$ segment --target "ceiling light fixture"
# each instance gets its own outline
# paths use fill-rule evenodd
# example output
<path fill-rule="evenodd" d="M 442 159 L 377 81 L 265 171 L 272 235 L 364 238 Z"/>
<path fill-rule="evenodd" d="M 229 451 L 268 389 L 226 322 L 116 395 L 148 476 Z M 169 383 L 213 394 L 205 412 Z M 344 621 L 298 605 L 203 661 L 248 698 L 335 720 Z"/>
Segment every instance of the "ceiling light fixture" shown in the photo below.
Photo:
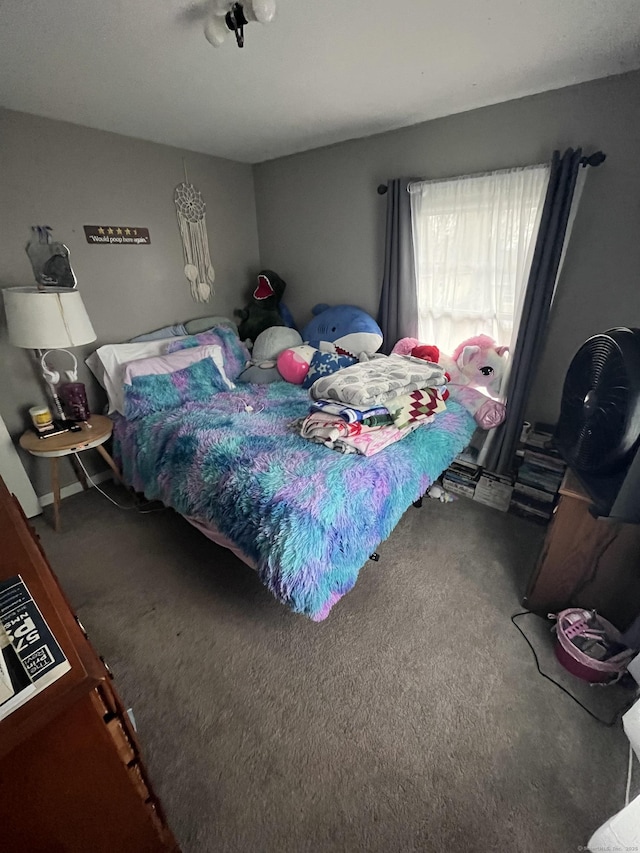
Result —
<path fill-rule="evenodd" d="M 230 32 L 234 32 L 238 48 L 244 47 L 244 25 L 254 21 L 264 24 L 271 22 L 275 16 L 276 8 L 275 0 L 246 0 L 242 3 L 225 0 L 212 0 L 210 12 L 204 27 L 205 38 L 215 47 L 221 46 Z"/>

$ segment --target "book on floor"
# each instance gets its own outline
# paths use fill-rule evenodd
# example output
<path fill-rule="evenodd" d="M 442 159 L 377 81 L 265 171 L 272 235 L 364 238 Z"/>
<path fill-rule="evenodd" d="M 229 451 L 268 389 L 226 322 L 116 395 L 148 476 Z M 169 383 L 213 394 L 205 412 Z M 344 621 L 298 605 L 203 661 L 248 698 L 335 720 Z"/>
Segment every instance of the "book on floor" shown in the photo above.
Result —
<path fill-rule="evenodd" d="M 480 477 L 476 486 L 473 499 L 479 502 L 503 511 L 508 510 L 513 490 L 512 478 L 485 471 Z"/>
<path fill-rule="evenodd" d="M 548 451 L 532 450 L 525 448 L 523 456 L 524 462 L 552 472 L 564 474 L 566 467 L 566 463 L 558 456 L 551 455 Z"/>
<path fill-rule="evenodd" d="M 475 491 L 475 484 L 471 482 L 466 482 L 462 480 L 458 480 L 447 473 L 443 478 L 443 485 L 446 490 L 454 494 L 472 498 Z"/>
<path fill-rule="evenodd" d="M 455 475 L 470 482 L 476 482 L 479 478 L 481 474 L 481 470 L 477 465 L 472 468 L 453 461 L 447 470 L 447 472 Z"/>
<path fill-rule="evenodd" d="M 19 575 L 0 582 L 0 627 L 6 639 L 4 650 L 8 656 L 12 657 L 11 649 L 24 669 L 31 684 L 31 689 L 26 685 L 19 691 L 14 690 L 11 698 L 0 706 L 0 719 L 5 716 L 36 693 L 40 692 L 59 678 L 70 669 L 70 665 L 23 580 Z"/>
<path fill-rule="evenodd" d="M 544 503 L 553 504 L 555 498 L 555 494 L 543 490 L 517 481 L 514 485 L 514 499 L 518 494 L 528 498 L 536 500 Z"/>
<path fill-rule="evenodd" d="M 545 491 L 555 494 L 560 486 L 563 476 L 559 473 L 555 473 L 538 467 L 525 462 L 520 466 L 517 476 L 518 481 L 534 488 L 538 488 Z"/>

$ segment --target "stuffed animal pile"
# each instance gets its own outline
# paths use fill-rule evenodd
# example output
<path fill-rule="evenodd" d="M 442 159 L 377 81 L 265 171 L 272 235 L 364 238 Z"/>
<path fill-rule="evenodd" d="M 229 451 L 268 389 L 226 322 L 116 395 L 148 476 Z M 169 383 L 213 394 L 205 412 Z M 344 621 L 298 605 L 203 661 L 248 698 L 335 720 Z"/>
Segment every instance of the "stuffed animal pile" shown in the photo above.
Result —
<path fill-rule="evenodd" d="M 437 347 L 421 345 L 415 338 L 406 338 L 399 340 L 391 352 L 399 354 L 408 355 L 437 363 L 444 367 L 449 377 L 448 389 L 452 398 L 457 400 L 470 411 L 481 428 L 488 429 L 498 426 L 503 422 L 506 415 L 506 409 L 503 403 L 491 396 L 500 394 L 507 363 L 506 356 L 509 350 L 508 346 L 499 346 L 490 336 L 481 335 L 462 341 L 450 356 L 440 353 Z"/>
<path fill-rule="evenodd" d="M 301 335 L 287 327 L 283 314 L 290 316 L 280 301 L 286 285 L 279 275 L 270 270 L 263 270 L 258 276 L 258 284 L 253 293 L 253 303 L 241 313 L 240 338 L 255 341 L 252 361 L 239 380 L 262 384 L 282 379 L 309 389 L 317 380 L 346 367 L 375 357 L 383 342 L 381 329 L 372 317 L 360 308 L 350 305 L 329 306 L 321 303 L 313 308 L 313 318 L 302 330 Z M 496 427 L 504 421 L 506 408 L 497 398 L 501 393 L 507 362 L 508 347 L 499 345 L 487 335 L 480 335 L 461 342 L 450 357 L 440 352 L 437 346 L 422 344 L 415 338 L 403 338 L 393 347 L 392 354 L 407 355 L 441 365 L 448 376 L 448 392 L 470 412 L 483 430 Z"/>
<path fill-rule="evenodd" d="M 366 360 L 375 354 L 383 343 L 383 337 L 380 328 L 373 318 L 361 309 L 350 305 L 328 306 L 320 303 L 311 310 L 315 317 L 302 330 L 304 345 L 287 349 L 278 356 L 277 367 L 284 380 L 309 388 L 318 379 L 357 362 Z"/>

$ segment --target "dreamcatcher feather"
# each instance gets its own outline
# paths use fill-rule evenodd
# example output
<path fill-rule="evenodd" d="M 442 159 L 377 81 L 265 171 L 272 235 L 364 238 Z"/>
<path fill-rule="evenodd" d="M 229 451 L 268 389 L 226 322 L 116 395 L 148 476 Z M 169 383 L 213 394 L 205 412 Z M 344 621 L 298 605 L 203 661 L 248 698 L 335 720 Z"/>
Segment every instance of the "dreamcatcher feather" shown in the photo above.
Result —
<path fill-rule="evenodd" d="M 184 273 L 190 284 L 192 298 L 197 302 L 207 302 L 212 298 L 215 275 L 210 257 L 206 227 L 206 205 L 201 194 L 194 185 L 187 182 L 185 173 L 185 181 L 176 187 L 174 199 L 179 227 L 182 240 L 185 264 Z"/>

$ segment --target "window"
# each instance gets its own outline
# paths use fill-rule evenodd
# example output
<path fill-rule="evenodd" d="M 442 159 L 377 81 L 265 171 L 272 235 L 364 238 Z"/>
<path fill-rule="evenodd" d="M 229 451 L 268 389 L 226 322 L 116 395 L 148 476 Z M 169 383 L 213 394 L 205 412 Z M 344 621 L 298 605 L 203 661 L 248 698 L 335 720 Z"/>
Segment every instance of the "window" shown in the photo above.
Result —
<path fill-rule="evenodd" d="M 421 182 L 410 185 L 413 240 L 414 245 L 418 309 L 418 336 L 421 341 L 437 344 L 443 352 L 450 354 L 462 340 L 478 334 L 488 334 L 501 344 L 514 345 L 549 173 L 549 166 L 536 166 L 443 180 Z"/>

